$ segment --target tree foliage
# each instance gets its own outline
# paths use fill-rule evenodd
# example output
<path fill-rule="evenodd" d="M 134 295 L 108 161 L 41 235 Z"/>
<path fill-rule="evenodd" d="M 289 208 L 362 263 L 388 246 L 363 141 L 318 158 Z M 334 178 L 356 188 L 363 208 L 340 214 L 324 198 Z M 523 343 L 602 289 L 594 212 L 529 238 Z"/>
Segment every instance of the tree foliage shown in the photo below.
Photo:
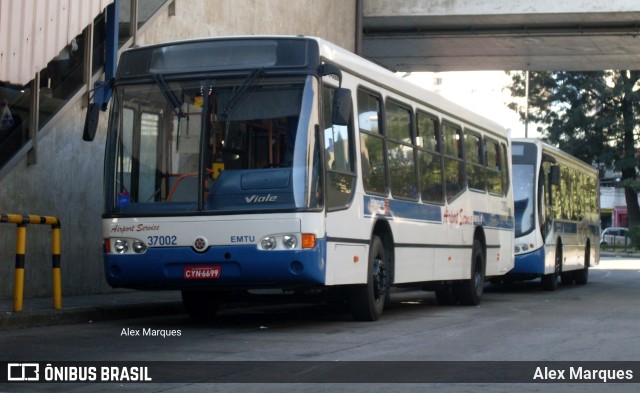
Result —
<path fill-rule="evenodd" d="M 639 89 L 640 71 L 626 71 L 573 72 L 530 72 L 529 85 L 529 123 L 540 123 L 539 131 L 545 141 L 587 162 L 595 164 L 600 168 L 614 168 L 620 171 L 625 185 L 625 192 L 630 226 L 640 224 L 640 210 L 637 199 L 637 187 L 632 187 L 640 162 L 636 153 L 636 144 L 640 128 L 640 94 Z M 525 72 L 511 72 L 512 82 L 510 89 L 513 97 L 525 97 Z M 523 120 L 525 119 L 524 107 L 514 102 L 508 106 L 517 111 Z"/>

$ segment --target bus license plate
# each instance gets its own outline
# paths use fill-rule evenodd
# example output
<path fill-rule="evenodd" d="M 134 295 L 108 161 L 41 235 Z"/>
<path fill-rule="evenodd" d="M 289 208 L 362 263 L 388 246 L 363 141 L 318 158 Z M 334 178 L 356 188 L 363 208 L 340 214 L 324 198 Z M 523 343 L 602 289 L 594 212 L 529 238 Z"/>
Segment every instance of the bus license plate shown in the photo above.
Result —
<path fill-rule="evenodd" d="M 207 279 L 216 279 L 220 277 L 221 273 L 221 266 L 217 265 L 212 266 L 185 266 L 184 271 L 184 279 L 190 280 Z"/>

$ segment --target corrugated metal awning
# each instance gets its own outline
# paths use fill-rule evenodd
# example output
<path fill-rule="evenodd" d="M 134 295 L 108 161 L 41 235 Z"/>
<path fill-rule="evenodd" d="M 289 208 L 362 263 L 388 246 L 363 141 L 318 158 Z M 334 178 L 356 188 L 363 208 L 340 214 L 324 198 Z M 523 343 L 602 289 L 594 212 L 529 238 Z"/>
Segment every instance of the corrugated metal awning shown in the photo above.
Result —
<path fill-rule="evenodd" d="M 34 78 L 35 74 L 44 68 L 47 64 L 53 58 L 91 23 L 113 0 L 0 0 L 0 81 L 8 82 L 13 84 L 24 85 Z"/>

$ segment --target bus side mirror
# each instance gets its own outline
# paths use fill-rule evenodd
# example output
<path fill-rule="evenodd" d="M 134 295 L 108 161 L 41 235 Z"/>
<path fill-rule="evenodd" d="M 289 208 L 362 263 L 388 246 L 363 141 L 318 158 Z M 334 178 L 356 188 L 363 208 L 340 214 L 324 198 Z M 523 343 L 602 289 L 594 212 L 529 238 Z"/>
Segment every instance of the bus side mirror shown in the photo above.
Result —
<path fill-rule="evenodd" d="M 551 166 L 550 169 L 549 177 L 549 181 L 550 185 L 556 185 L 556 186 L 560 185 L 560 167 L 558 166 Z"/>
<path fill-rule="evenodd" d="M 96 133 L 99 117 L 100 106 L 96 103 L 90 103 L 88 106 L 85 121 L 83 133 L 83 141 L 93 141 Z"/>
<path fill-rule="evenodd" d="M 83 140 L 88 141 L 93 141 L 96 133 L 99 117 L 99 111 L 107 111 L 107 105 L 112 95 L 113 91 L 114 78 L 111 78 L 106 81 L 97 81 L 95 84 L 93 99 L 94 102 L 88 104 L 83 133 Z"/>
<path fill-rule="evenodd" d="M 553 191 L 551 186 L 560 186 L 560 166 L 551 166 L 550 171 L 548 176 L 550 188 L 546 191 L 548 195 L 548 205 L 553 206 L 554 204 Z"/>
<path fill-rule="evenodd" d="M 351 116 L 352 109 L 352 105 L 351 90 L 343 88 L 338 88 L 335 92 L 332 105 L 332 124 L 340 126 L 348 126 Z"/>

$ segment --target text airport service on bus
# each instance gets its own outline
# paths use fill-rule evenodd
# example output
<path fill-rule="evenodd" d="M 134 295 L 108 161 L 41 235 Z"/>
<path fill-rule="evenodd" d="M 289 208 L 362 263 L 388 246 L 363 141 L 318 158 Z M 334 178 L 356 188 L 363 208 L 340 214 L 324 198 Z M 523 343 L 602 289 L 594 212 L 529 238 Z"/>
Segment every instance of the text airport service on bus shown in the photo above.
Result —
<path fill-rule="evenodd" d="M 485 279 L 504 275 L 513 268 L 514 217 L 511 178 L 511 149 L 507 131 L 499 125 L 400 78 L 378 66 L 322 39 L 297 36 L 253 36 L 193 40 L 129 49 L 122 54 L 115 78 L 109 84 L 113 90 L 105 153 L 104 262 L 107 281 L 113 287 L 181 290 L 185 309 L 196 318 L 212 317 L 226 291 L 265 288 L 299 291 L 318 288 L 343 295 L 356 320 L 377 320 L 392 286 L 413 284 L 435 292 L 439 303 L 477 305 L 481 300 Z M 89 111 L 86 124 L 95 124 L 95 111 Z"/>

